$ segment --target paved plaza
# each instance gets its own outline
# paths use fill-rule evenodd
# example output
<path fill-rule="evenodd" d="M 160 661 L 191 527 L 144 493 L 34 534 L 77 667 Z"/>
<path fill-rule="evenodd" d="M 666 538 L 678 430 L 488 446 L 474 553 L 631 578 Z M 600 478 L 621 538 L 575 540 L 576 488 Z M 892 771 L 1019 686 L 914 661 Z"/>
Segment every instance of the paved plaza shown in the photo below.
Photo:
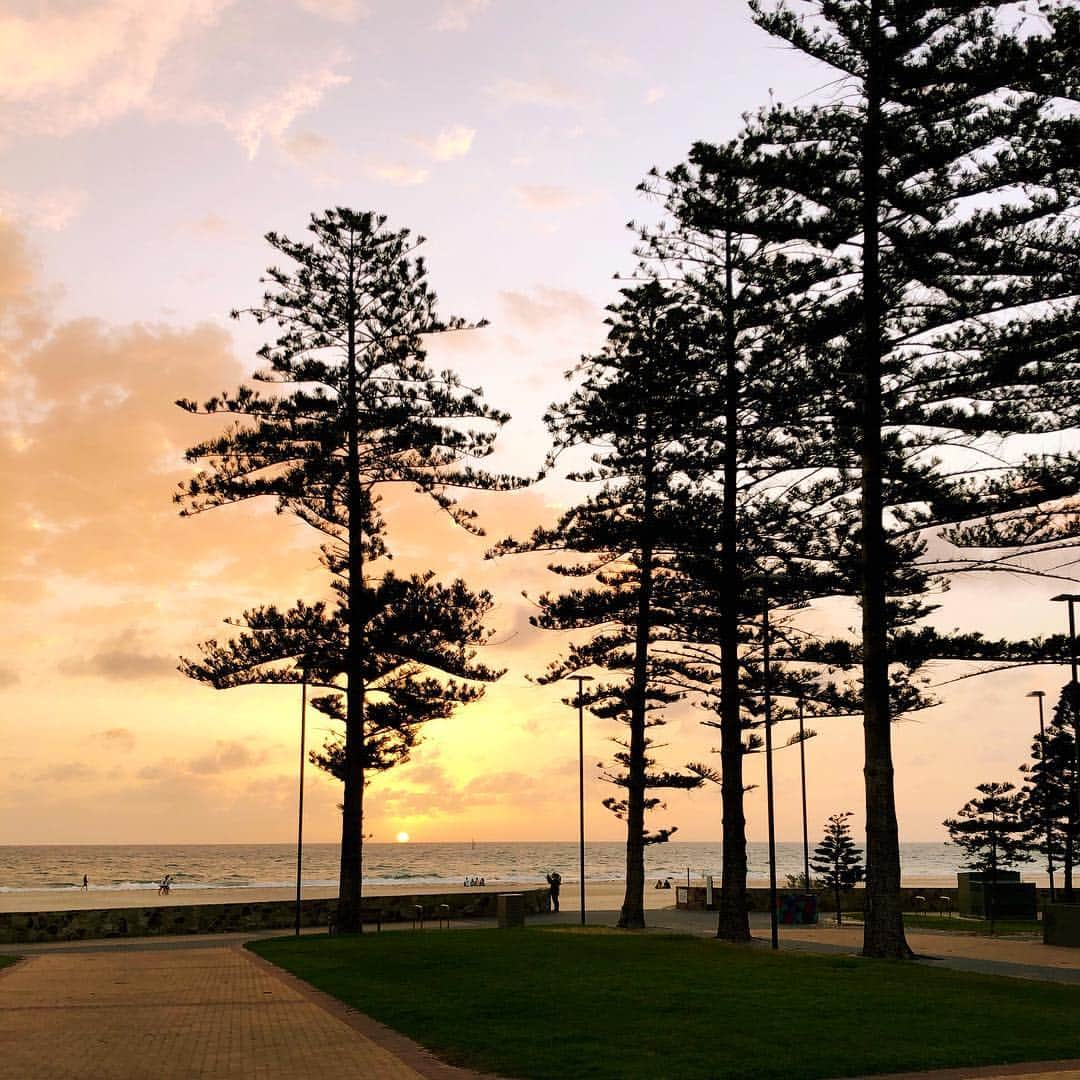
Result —
<path fill-rule="evenodd" d="M 443 1065 L 416 1044 L 322 994 L 241 948 L 247 934 L 212 937 L 9 947 L 25 959 L 0 973 L 0 1080 L 285 1080 L 468 1080 L 478 1075 Z M 1009 976 L 1080 983 L 1080 950 L 1048 948 L 1032 941 L 912 932 L 908 940 L 925 963 Z M 920 1079 L 1080 1080 L 1078 1061 L 920 1073 Z M 861 929 L 822 927 L 783 930 L 782 949 L 855 953 L 861 940 Z M 649 913 L 655 931 L 712 934 L 716 914 L 668 909 Z M 752 926 L 760 948 L 767 945 L 767 918 L 755 915 Z M 532 923 L 576 923 L 577 912 L 533 918 Z M 589 912 L 593 925 L 612 924 L 615 912 Z M 465 923 L 481 930 L 493 924 L 488 920 Z"/>
<path fill-rule="evenodd" d="M 36 953 L 0 974 L 0 1078 L 7 1080 L 193 1080 L 197 1078 L 233 1080 L 415 1080 L 427 1076 L 467 1076 L 421 1059 L 407 1064 L 408 1046 L 398 1054 L 360 1030 L 341 1006 L 335 1007 L 234 946 L 190 948 L 104 948 Z"/>

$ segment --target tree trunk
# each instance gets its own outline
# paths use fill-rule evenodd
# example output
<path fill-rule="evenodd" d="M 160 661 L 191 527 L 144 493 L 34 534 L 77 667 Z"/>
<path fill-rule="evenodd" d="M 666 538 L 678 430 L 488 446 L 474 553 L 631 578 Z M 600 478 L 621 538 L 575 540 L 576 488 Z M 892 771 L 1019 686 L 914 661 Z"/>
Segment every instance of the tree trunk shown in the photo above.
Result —
<path fill-rule="evenodd" d="M 619 928 L 636 929 L 645 927 L 644 904 L 645 872 L 644 868 L 645 800 L 645 757 L 648 657 L 653 571 L 653 449 L 651 445 L 651 432 L 647 425 L 645 436 L 646 440 L 639 599 L 636 624 L 627 781 L 627 833 L 625 894 L 618 922 Z"/>
<path fill-rule="evenodd" d="M 730 230 L 725 234 L 725 386 L 724 483 L 721 528 L 721 578 L 723 592 L 721 618 L 721 783 L 722 808 L 722 876 L 717 938 L 744 943 L 751 940 L 746 896 L 747 870 L 742 733 L 739 685 L 739 614 L 741 587 L 738 559 L 738 522 L 737 518 L 739 373 L 737 364 L 734 289 L 731 245 L 733 240 Z"/>
<path fill-rule="evenodd" d="M 838 927 L 842 926 L 841 898 L 841 891 L 839 887 L 836 887 L 834 892 L 836 908 L 836 922 Z"/>
<path fill-rule="evenodd" d="M 348 364 L 346 393 L 347 437 L 348 560 L 348 618 L 345 765 L 340 873 L 337 924 L 341 933 L 362 933 L 362 912 L 363 807 L 365 774 L 365 687 L 363 669 L 364 594 L 363 497 L 359 476 L 356 351 L 356 313 L 353 257 L 350 251 L 349 263 Z"/>
<path fill-rule="evenodd" d="M 991 876 L 989 896 L 989 932 L 993 937 L 996 912 L 997 878 L 996 832 L 991 834 Z"/>
<path fill-rule="evenodd" d="M 1073 903 L 1073 841 L 1071 829 L 1067 829 L 1064 839 L 1063 868 L 1064 885 L 1063 892 L 1063 899 L 1065 903 Z"/>
<path fill-rule="evenodd" d="M 904 935 L 900 886 L 900 866 L 891 745 L 891 717 L 888 666 L 886 584 L 887 551 L 883 520 L 882 379 L 883 329 L 879 236 L 880 173 L 882 152 L 882 67 L 881 0 L 870 0 L 870 44 L 866 85 L 867 108 L 862 161 L 863 200 L 863 293 L 864 327 L 861 408 L 861 596 L 862 614 L 867 873 L 863 955 L 899 959 L 912 956 Z"/>

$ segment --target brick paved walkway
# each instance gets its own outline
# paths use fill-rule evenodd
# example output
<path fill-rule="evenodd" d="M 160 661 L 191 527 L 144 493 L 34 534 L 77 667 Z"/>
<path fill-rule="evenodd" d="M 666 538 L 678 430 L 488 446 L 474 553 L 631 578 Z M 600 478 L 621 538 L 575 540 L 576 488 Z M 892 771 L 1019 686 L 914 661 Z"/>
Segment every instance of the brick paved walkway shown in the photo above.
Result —
<path fill-rule="evenodd" d="M 236 948 L 209 948 L 37 955 L 0 974 L 0 1077 L 4 1080 L 162 1080 L 208 1078 L 275 1080 L 414 1080 L 424 1075 L 289 981 L 283 980 Z"/>

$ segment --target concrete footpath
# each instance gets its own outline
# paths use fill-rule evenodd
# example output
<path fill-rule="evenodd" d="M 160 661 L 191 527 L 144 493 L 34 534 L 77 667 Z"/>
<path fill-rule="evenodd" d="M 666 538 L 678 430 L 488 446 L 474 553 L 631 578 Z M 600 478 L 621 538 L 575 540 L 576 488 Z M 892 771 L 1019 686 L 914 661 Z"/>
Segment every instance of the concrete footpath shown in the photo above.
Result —
<path fill-rule="evenodd" d="M 327 1080 L 454 1080 L 476 1075 L 441 1064 L 415 1044 L 300 983 L 234 945 L 184 948 L 172 941 L 170 948 L 108 947 L 37 952 L 0 973 L 0 1077 L 4 1080 L 211 1080 Z"/>

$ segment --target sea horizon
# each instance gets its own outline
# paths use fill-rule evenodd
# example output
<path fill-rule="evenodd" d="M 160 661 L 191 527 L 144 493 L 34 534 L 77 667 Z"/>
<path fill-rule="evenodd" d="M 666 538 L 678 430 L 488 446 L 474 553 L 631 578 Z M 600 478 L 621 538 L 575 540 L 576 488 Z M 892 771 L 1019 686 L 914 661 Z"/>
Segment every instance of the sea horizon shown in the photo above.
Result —
<path fill-rule="evenodd" d="M 167 873 L 175 890 L 280 888 L 296 883 L 296 843 L 227 843 L 215 844 L 0 844 L 0 893 L 81 890 L 84 873 L 92 891 L 124 891 L 154 888 Z M 484 879 L 489 885 L 542 885 L 549 871 L 558 870 L 567 881 L 578 877 L 579 843 L 575 841 L 506 841 L 366 842 L 363 877 L 366 887 L 390 886 L 459 887 L 469 879 Z M 646 873 L 650 881 L 721 878 L 722 846 L 719 842 L 674 841 L 646 849 Z M 951 845 L 938 842 L 910 842 L 901 845 L 903 873 L 908 880 L 951 879 L 961 867 L 962 853 Z M 334 887 L 338 880 L 340 844 L 313 841 L 303 846 L 303 885 L 310 887 Z M 625 874 L 625 841 L 587 841 L 585 880 L 599 882 L 621 881 Z M 787 876 L 803 872 L 802 841 L 783 841 L 776 844 L 778 881 L 783 884 Z M 768 845 L 762 841 L 748 843 L 748 877 L 757 880 L 768 877 Z"/>

